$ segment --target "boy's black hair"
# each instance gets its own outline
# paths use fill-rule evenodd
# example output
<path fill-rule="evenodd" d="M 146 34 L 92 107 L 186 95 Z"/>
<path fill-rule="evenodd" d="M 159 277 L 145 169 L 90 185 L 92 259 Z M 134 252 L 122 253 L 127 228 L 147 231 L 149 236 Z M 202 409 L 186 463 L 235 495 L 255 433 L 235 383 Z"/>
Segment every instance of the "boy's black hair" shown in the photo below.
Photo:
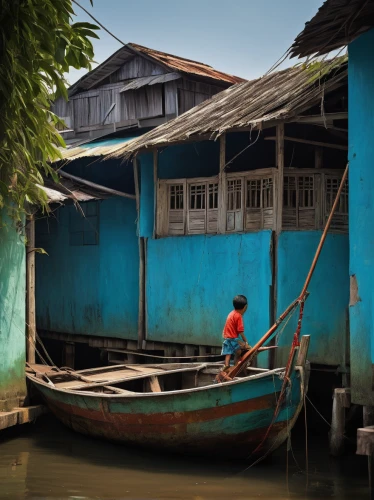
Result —
<path fill-rule="evenodd" d="M 243 295 L 238 295 L 234 297 L 233 301 L 233 305 L 235 310 L 240 310 L 244 308 L 247 304 L 247 298 Z"/>

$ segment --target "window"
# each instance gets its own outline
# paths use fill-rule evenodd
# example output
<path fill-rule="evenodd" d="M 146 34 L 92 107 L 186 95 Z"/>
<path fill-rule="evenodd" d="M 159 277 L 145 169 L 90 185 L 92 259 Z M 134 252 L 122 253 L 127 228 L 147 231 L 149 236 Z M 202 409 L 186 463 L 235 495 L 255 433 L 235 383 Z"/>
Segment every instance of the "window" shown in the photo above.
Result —
<path fill-rule="evenodd" d="M 246 202 L 245 225 L 245 230 L 254 230 L 264 228 L 272 229 L 274 222 L 274 199 L 275 195 L 274 190 L 275 186 L 273 177 L 266 177 L 254 179 L 248 178 L 246 180 Z"/>
<path fill-rule="evenodd" d="M 283 229 L 315 229 L 318 224 L 316 218 L 315 199 L 316 195 L 315 184 L 315 175 L 303 175 L 300 171 L 292 175 L 285 175 L 283 189 Z"/>
<path fill-rule="evenodd" d="M 348 181 L 346 181 L 339 199 L 338 205 L 331 222 L 331 229 L 341 232 L 346 232 L 348 229 Z M 326 222 L 330 213 L 340 185 L 341 177 L 329 174 L 325 174 L 325 184 L 324 188 L 325 192 L 324 221 Z"/>
<path fill-rule="evenodd" d="M 240 231 L 243 229 L 243 225 L 242 188 L 242 179 L 236 179 L 232 180 L 227 180 L 227 201 L 226 224 L 226 231 Z"/>
<path fill-rule="evenodd" d="M 278 173 L 276 169 L 269 168 L 237 173 L 227 173 L 221 186 L 216 178 L 181 179 L 175 180 L 158 180 L 156 235 L 216 234 L 219 230 L 228 233 L 266 229 L 274 230 L 277 197 Z M 342 171 L 327 169 L 317 171 L 313 169 L 285 169 L 283 184 L 283 230 L 314 230 L 323 228 L 329 214 L 339 188 Z M 348 187 L 345 186 L 330 229 L 340 232 L 348 230 Z"/>
<path fill-rule="evenodd" d="M 239 178 L 237 173 L 235 179 L 230 175 L 227 180 L 227 197 L 226 232 L 236 231 L 266 229 L 273 229 L 274 223 L 275 176 L 276 169 L 263 169 L 249 172 L 243 172 Z"/>
<path fill-rule="evenodd" d="M 184 193 L 184 184 L 174 184 L 169 186 L 169 205 L 168 234 L 175 235 L 184 234 Z"/>
<path fill-rule="evenodd" d="M 99 241 L 99 203 L 96 201 L 92 201 L 79 204 L 83 211 L 83 215 L 78 209 L 71 207 L 69 223 L 70 243 L 71 246 L 75 246 L 98 245 Z"/>

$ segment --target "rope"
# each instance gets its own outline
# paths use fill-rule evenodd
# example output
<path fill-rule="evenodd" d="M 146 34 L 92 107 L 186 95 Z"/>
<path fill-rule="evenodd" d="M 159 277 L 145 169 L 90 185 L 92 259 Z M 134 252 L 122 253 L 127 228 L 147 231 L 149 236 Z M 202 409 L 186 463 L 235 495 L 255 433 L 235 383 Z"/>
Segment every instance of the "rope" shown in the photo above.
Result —
<path fill-rule="evenodd" d="M 306 397 L 305 390 L 304 392 L 303 402 L 304 406 L 304 414 L 305 434 L 305 452 L 306 456 L 305 458 L 306 478 L 306 491 L 308 490 L 309 476 L 309 470 L 308 449 L 308 433 L 307 418 Z"/>

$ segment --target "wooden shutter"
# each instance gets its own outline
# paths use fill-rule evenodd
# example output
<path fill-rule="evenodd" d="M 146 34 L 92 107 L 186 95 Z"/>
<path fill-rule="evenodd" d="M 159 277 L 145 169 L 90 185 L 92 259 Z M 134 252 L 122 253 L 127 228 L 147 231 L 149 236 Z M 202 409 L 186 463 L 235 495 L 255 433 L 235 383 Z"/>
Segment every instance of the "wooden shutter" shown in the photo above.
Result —
<path fill-rule="evenodd" d="M 340 232 L 348 232 L 348 182 L 347 180 L 344 186 L 334 215 L 331 224 L 331 229 Z M 333 174 L 324 174 L 324 192 L 325 196 L 324 209 L 324 219 L 325 223 L 330 213 L 338 191 L 342 176 Z"/>
<path fill-rule="evenodd" d="M 233 231 L 239 231 L 243 230 L 243 183 L 244 185 L 243 179 L 240 178 L 236 179 L 227 179 L 227 201 L 226 224 L 226 229 L 228 232 Z"/>
<path fill-rule="evenodd" d="M 299 175 L 298 180 L 298 228 L 303 229 L 316 229 L 315 191 L 314 180 L 314 175 Z"/>
<path fill-rule="evenodd" d="M 309 230 L 318 227 L 317 213 L 316 208 L 317 194 L 316 189 L 315 174 L 309 174 L 294 173 L 296 174 L 285 175 L 284 179 L 283 196 L 283 229 L 304 229 Z"/>
<path fill-rule="evenodd" d="M 185 232 L 185 183 L 179 183 L 175 184 L 170 184 L 168 187 L 168 235 L 183 235 Z"/>
<path fill-rule="evenodd" d="M 206 221 L 207 191 L 207 186 L 205 182 L 189 184 L 188 189 L 189 204 L 188 208 L 187 219 L 187 226 L 189 234 L 204 234 L 206 231 Z"/>
<path fill-rule="evenodd" d="M 297 177 L 295 176 L 288 175 L 284 177 L 283 194 L 283 229 L 295 229 L 297 226 Z"/>
<path fill-rule="evenodd" d="M 218 182 L 212 183 L 208 182 L 207 186 L 208 190 L 207 223 L 207 233 L 217 233 L 218 231 Z"/>
<path fill-rule="evenodd" d="M 255 179 L 246 179 L 246 201 L 245 224 L 245 230 L 254 230 L 262 228 L 262 180 L 257 178 Z"/>

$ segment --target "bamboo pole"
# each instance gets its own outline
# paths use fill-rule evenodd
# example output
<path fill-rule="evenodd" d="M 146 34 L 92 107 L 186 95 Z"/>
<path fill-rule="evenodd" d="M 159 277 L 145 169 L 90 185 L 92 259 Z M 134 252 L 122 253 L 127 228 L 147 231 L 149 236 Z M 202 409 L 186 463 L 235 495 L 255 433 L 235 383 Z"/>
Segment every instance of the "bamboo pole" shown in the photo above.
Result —
<path fill-rule="evenodd" d="M 36 331 L 35 291 L 35 224 L 34 215 L 31 215 L 27 224 L 27 243 L 26 266 L 26 307 L 27 329 L 27 338 L 26 349 L 27 355 L 26 359 L 29 364 L 35 364 L 35 353 Z"/>
<path fill-rule="evenodd" d="M 138 348 L 142 348 L 145 337 L 145 260 L 144 239 L 140 235 L 140 201 L 139 178 L 137 159 L 134 157 L 133 164 L 135 191 L 137 215 L 137 228 L 139 252 L 139 288 L 138 311 Z"/>
<path fill-rule="evenodd" d="M 67 173 L 59 169 L 59 175 L 63 177 L 79 183 L 93 188 L 103 192 L 117 196 L 123 197 L 135 200 L 136 196 L 106 187 L 92 182 L 87 180 Z"/>
<path fill-rule="evenodd" d="M 277 329 L 279 325 L 287 316 L 301 301 L 305 299 L 306 293 L 322 250 L 333 217 L 339 201 L 340 196 L 347 178 L 348 172 L 348 164 L 345 170 L 332 208 L 322 235 L 313 260 L 311 266 L 300 294 L 286 309 L 279 317 L 269 330 L 265 334 L 250 350 L 246 352 L 235 366 L 227 372 L 228 377 L 233 378 L 239 373 L 244 363 L 246 363 L 273 334 Z"/>

